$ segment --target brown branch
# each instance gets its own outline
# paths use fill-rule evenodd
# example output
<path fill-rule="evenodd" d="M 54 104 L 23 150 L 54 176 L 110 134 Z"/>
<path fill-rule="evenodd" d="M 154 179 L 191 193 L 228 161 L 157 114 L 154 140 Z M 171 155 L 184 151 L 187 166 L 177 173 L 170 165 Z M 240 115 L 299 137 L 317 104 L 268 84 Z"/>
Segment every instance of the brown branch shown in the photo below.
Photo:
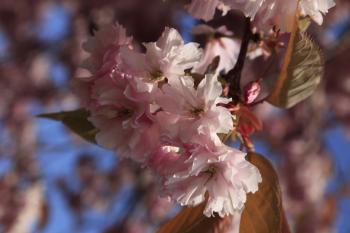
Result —
<path fill-rule="evenodd" d="M 241 91 L 240 84 L 242 71 L 244 66 L 245 60 L 247 54 L 249 43 L 252 38 L 251 26 L 250 21 L 250 17 L 246 17 L 245 20 L 245 28 L 243 36 L 239 55 L 235 67 L 231 70 L 225 76 L 226 81 L 228 82 L 230 87 L 229 92 L 229 96 L 233 98 L 233 102 L 237 103 L 240 102 Z"/>

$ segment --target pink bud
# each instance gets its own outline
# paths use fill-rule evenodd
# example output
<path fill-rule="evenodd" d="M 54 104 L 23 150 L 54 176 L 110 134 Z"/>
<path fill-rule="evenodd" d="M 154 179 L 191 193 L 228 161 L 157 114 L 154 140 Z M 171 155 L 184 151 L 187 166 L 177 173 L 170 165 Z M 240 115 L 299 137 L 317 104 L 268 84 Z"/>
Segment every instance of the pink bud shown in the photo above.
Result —
<path fill-rule="evenodd" d="M 259 95 L 261 90 L 261 86 L 259 82 L 255 81 L 253 81 L 249 83 L 244 87 L 244 99 L 245 103 L 250 104 L 254 102 L 255 100 Z"/>

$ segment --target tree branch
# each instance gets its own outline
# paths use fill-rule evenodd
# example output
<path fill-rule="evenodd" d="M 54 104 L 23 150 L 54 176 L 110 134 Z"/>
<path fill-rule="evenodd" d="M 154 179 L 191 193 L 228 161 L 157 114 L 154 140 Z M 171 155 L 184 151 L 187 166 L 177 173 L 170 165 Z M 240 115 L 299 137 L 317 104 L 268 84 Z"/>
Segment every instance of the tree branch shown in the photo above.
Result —
<path fill-rule="evenodd" d="M 250 17 L 246 17 L 245 20 L 245 30 L 243 35 L 242 40 L 241 46 L 238 58 L 235 67 L 231 70 L 225 75 L 226 79 L 226 80 L 229 84 L 230 88 L 229 89 L 229 96 L 233 98 L 233 102 L 237 103 L 240 101 L 241 91 L 240 84 L 242 71 L 244 66 L 245 60 L 247 54 L 249 43 L 252 37 L 250 19 Z"/>

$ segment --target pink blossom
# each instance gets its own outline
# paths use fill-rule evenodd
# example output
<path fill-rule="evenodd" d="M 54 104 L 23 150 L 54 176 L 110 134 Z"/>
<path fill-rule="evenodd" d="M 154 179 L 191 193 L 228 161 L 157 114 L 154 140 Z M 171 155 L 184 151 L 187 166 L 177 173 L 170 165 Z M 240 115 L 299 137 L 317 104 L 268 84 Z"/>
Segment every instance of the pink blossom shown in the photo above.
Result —
<path fill-rule="evenodd" d="M 298 1 L 282 0 L 208 0 L 201 4 L 203 1 L 193 0 L 190 6 L 189 11 L 194 17 L 207 20 L 213 18 L 216 8 L 224 4 L 226 8 L 236 9 L 242 11 L 246 17 L 250 17 L 254 22 L 255 25 L 261 30 L 268 31 L 274 26 L 288 33 L 292 28 L 295 18 L 298 13 L 305 16 L 310 16 L 313 20 L 319 24 L 322 24 L 323 19 L 322 14 L 327 13 L 329 9 L 335 5 L 334 0 L 301 0 L 298 6 Z"/>
<path fill-rule="evenodd" d="M 307 15 L 311 17 L 314 21 L 320 25 L 323 23 L 323 18 L 322 14 L 323 14 L 327 13 L 329 9 L 335 6 L 335 2 L 332 0 L 303 0 L 300 2 L 300 6 L 301 14 L 303 15 Z"/>
<path fill-rule="evenodd" d="M 233 123 L 231 114 L 226 108 L 219 106 L 220 102 L 224 104 L 230 102 L 230 99 L 221 97 L 222 91 L 222 87 L 216 76 L 212 75 L 207 75 L 199 84 L 197 88 L 195 88 L 192 77 L 185 76 L 179 78 L 179 85 L 175 86 L 168 85 L 164 85 L 162 89 L 163 95 L 157 101 L 157 102 L 169 119 L 173 119 L 174 123 L 176 122 L 176 128 L 166 125 L 168 133 L 173 136 L 179 134 L 182 141 L 186 142 L 194 139 L 199 140 L 204 135 L 209 135 L 214 141 L 219 142 L 220 140 L 217 135 L 219 133 L 228 134 L 233 127 Z"/>
<path fill-rule="evenodd" d="M 179 168 L 172 176 L 167 177 L 164 186 L 164 192 L 182 205 L 195 206 L 201 203 L 205 200 L 205 194 L 208 193 L 208 198 L 204 213 L 207 217 L 214 216 L 214 213 L 218 213 L 222 218 L 226 215 L 232 215 L 241 211 L 246 201 L 246 194 L 250 192 L 255 193 L 258 189 L 258 185 L 262 180 L 261 176 L 257 168 L 245 160 L 245 153 L 223 145 L 212 150 L 207 147 L 199 146 L 192 150 L 192 154 L 184 163 L 181 160 Z M 188 167 L 182 167 L 185 162 Z M 174 163 L 173 167 L 177 167 L 177 163 Z"/>
<path fill-rule="evenodd" d="M 278 0 L 265 0 L 264 3 L 257 13 L 254 19 L 254 24 L 261 30 L 268 32 L 274 27 L 284 32 L 289 32 L 292 30 L 295 20 L 296 15 L 297 13 L 298 1 Z"/>
<path fill-rule="evenodd" d="M 99 145 L 116 151 L 120 157 L 132 159 L 150 168 L 160 176 L 165 194 L 183 205 L 196 205 L 204 201 L 205 192 L 210 194 L 204 214 L 210 216 L 217 212 L 221 216 L 232 214 L 241 210 L 246 199 L 246 193 L 256 191 L 261 178 L 256 168 L 245 160 L 243 153 L 223 145 L 218 134 L 228 134 L 233 128 L 232 116 L 229 110 L 223 106 L 232 100 L 222 97 L 223 87 L 214 74 L 207 74 L 199 84 L 195 85 L 193 78 L 185 75 L 185 71 L 198 65 L 203 53 L 194 42 L 186 44 L 175 29 L 167 28 L 157 42 L 145 44 L 146 52 L 142 53 L 131 48 L 124 29 L 111 27 L 96 33 L 96 38 L 89 41 L 85 46 L 90 55 L 87 64 L 92 76 L 78 81 L 84 91 L 79 92 L 86 101 L 85 107 L 90 111 L 89 119 L 97 129 L 96 140 Z M 234 66 L 223 59 L 222 67 Z M 113 38 L 103 38 L 108 35 Z M 227 59 L 233 59 L 230 54 Z M 218 53 L 224 50 L 218 49 Z"/>
<path fill-rule="evenodd" d="M 192 68 L 198 63 L 202 55 L 202 50 L 198 48 L 199 44 L 195 43 L 189 43 L 185 44 L 181 36 L 178 31 L 172 28 L 166 28 L 157 42 L 145 43 L 146 51 L 145 55 L 131 50 L 124 50 L 124 59 L 129 68 L 140 73 L 139 76 L 143 76 L 142 80 L 149 85 L 149 89 L 153 89 L 152 84 L 158 86 L 158 82 L 162 81 L 166 78 L 169 83 L 173 84 L 178 82 L 178 76 L 181 76 L 185 74 L 185 70 Z"/>
<path fill-rule="evenodd" d="M 194 72 L 203 74 L 216 56 L 219 56 L 220 58 L 219 64 L 216 70 L 218 74 L 220 71 L 224 71 L 226 73 L 233 68 L 236 63 L 240 48 L 240 43 L 236 40 L 226 37 L 221 37 L 217 38 L 214 38 L 207 43 L 204 51 L 204 55 L 200 63 L 194 68 Z"/>
<path fill-rule="evenodd" d="M 264 4 L 265 0 L 222 0 L 222 1 L 233 9 L 237 9 L 241 11 L 248 17 L 254 18 L 257 13 L 263 5 L 263 2 Z"/>
<path fill-rule="evenodd" d="M 184 151 L 183 150 L 182 152 L 180 147 L 172 146 L 160 146 L 150 157 L 149 161 L 148 162 L 148 166 L 161 177 L 171 176 L 175 170 L 173 168 L 174 163 L 177 163 L 177 167 L 181 166 L 185 167 L 183 155 Z M 182 160 L 183 162 L 181 163 L 178 161 Z"/>
<path fill-rule="evenodd" d="M 188 9 L 189 12 L 193 17 L 205 20 L 206 21 L 208 21 L 214 17 L 215 11 L 220 1 L 218 0 L 193 0 L 190 5 Z"/>
<path fill-rule="evenodd" d="M 199 61 L 202 55 L 202 50 L 198 48 L 200 44 L 194 43 L 189 43 L 185 44 L 181 36 L 178 31 L 172 28 L 165 28 L 163 33 L 157 42 L 147 43 L 144 44 L 147 50 L 145 56 L 149 71 L 160 72 L 167 78 L 169 83 L 175 82 L 179 75 L 180 76 L 185 74 L 185 70 L 189 69 L 195 66 Z"/>
<path fill-rule="evenodd" d="M 110 149 L 116 150 L 120 157 L 124 157 L 131 158 L 137 161 L 143 162 L 147 160 L 149 155 L 159 145 L 158 134 L 159 134 L 157 125 L 154 122 L 150 109 L 150 102 L 146 101 L 149 99 L 137 98 L 139 93 L 133 89 L 129 82 L 135 77 L 124 73 L 111 70 L 112 74 L 105 75 L 95 80 L 91 87 L 91 101 L 96 104 L 92 109 L 90 106 L 91 116 L 89 119 L 99 131 L 96 136 L 96 142 L 100 145 Z"/>
<path fill-rule="evenodd" d="M 259 82 L 253 81 L 249 83 L 244 87 L 244 101 L 248 104 L 250 104 L 254 102 L 255 100 L 259 95 L 261 90 L 261 86 Z"/>
<path fill-rule="evenodd" d="M 122 26 L 118 24 L 112 25 L 104 25 L 96 32 L 94 36 L 89 38 L 83 45 L 83 49 L 90 54 L 90 57 L 83 62 L 83 67 L 87 69 L 93 73 L 97 71 L 101 66 L 104 59 L 102 58 L 105 56 L 106 52 L 112 49 L 117 48 L 123 45 L 130 45 L 132 38 L 126 36 L 126 30 Z"/>
<path fill-rule="evenodd" d="M 133 78 L 130 79 L 130 83 L 137 92 L 145 94 L 149 96 L 153 94 L 158 88 L 158 83 L 164 81 L 165 77 L 158 71 L 154 71 L 150 70 L 148 66 L 147 61 L 145 54 L 126 47 L 121 48 L 121 55 L 123 62 L 123 68 L 128 71 L 126 73 L 132 74 Z"/>
<path fill-rule="evenodd" d="M 224 15 L 229 9 L 236 9 L 240 10 L 248 17 L 254 18 L 259 9 L 263 5 L 264 0 L 192 0 L 192 1 L 188 9 L 189 13 L 194 17 L 207 21 L 211 20 L 214 16 L 216 8 L 221 9 Z"/>
<path fill-rule="evenodd" d="M 83 48 L 89 53 L 89 57 L 83 61 L 82 67 L 88 70 L 90 73 L 90 77 L 79 77 L 73 80 L 72 85 L 74 91 L 80 98 L 83 106 L 89 109 L 96 106 L 96 102 L 92 98 L 91 88 L 95 81 L 96 80 L 106 75 L 114 76 L 117 68 L 121 61 L 120 60 L 119 49 L 123 46 L 129 46 L 132 39 L 126 36 L 126 31 L 121 25 L 117 24 L 113 25 L 103 25 L 100 30 L 96 31 L 95 36 L 90 38 L 83 44 Z"/>
<path fill-rule="evenodd" d="M 275 26 L 283 31 L 290 32 L 295 21 L 296 14 L 300 14 L 304 16 L 309 16 L 316 22 L 321 26 L 323 19 L 322 14 L 326 14 L 331 7 L 335 6 L 334 0 L 301 0 L 298 5 L 298 1 L 276 0 L 266 0 L 262 6 L 257 14 L 254 22 L 260 29 L 264 30 L 268 30 Z"/>
<path fill-rule="evenodd" d="M 214 16 L 216 8 L 220 9 L 223 13 L 224 16 L 228 11 L 229 7 L 224 4 L 221 0 L 193 0 L 189 6 L 188 11 L 193 17 L 207 21 L 211 20 Z"/>
<path fill-rule="evenodd" d="M 95 111 L 91 113 L 91 117 L 89 119 L 99 131 L 96 136 L 97 143 L 102 146 L 109 149 L 115 150 L 120 157 L 125 158 L 130 158 L 139 162 L 144 162 L 148 160 L 148 156 L 158 147 L 159 143 L 158 130 L 157 125 L 152 122 L 145 114 L 139 115 L 143 112 L 142 105 L 130 104 L 124 105 L 119 103 L 112 105 L 99 107 Z"/>
<path fill-rule="evenodd" d="M 98 130 L 96 137 L 97 143 L 102 146 L 117 151 L 119 156 L 133 159 L 142 162 L 147 160 L 150 153 L 157 148 L 159 144 L 158 135 L 158 126 L 155 124 L 150 111 L 150 98 L 144 96 L 144 93 L 138 92 L 133 84 L 135 79 L 139 78 L 133 70 L 128 70 L 121 56 L 121 51 L 128 47 L 132 39 L 125 37 L 125 29 L 118 25 L 114 26 L 107 26 L 96 32 L 95 37 L 88 40 L 84 45 L 85 50 L 90 53 L 90 56 L 85 64 L 89 64 L 88 68 L 92 74 L 91 78 L 77 79 L 76 84 L 85 103 L 85 107 L 89 110 L 91 115 L 89 119 Z"/>

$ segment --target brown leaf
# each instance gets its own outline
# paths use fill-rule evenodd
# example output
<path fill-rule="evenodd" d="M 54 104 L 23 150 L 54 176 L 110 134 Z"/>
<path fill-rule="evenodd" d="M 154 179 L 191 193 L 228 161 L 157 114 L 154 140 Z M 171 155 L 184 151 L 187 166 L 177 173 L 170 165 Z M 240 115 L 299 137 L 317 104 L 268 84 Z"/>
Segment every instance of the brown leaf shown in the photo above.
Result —
<path fill-rule="evenodd" d="M 306 32 L 309 27 L 311 23 L 311 20 L 309 16 L 304 16 L 306 17 L 300 17 L 298 21 L 298 27 L 300 31 L 305 32 Z"/>
<path fill-rule="evenodd" d="M 96 143 L 95 138 L 96 132 L 97 134 L 97 129 L 88 121 L 89 113 L 84 109 L 78 109 L 78 110 L 63 112 L 54 113 L 50 113 L 38 115 L 38 117 L 51 119 L 53 120 L 60 121 L 74 132 L 86 140 L 93 143 Z"/>
<path fill-rule="evenodd" d="M 226 218 L 214 217 L 209 218 L 203 215 L 203 211 L 205 207 L 206 203 L 205 203 L 193 208 L 183 208 L 175 217 L 165 224 L 161 226 L 157 233 L 215 233 L 226 232 L 226 228 L 230 227 L 230 218 Z"/>
<path fill-rule="evenodd" d="M 253 194 L 248 194 L 248 198 L 241 218 L 240 229 L 240 233 L 290 233 L 289 228 L 283 212 L 280 187 L 276 171 L 268 160 L 259 154 L 253 153 L 248 153 L 247 159 L 258 168 L 262 176 L 262 182 L 259 186 L 259 191 Z"/>
<path fill-rule="evenodd" d="M 279 107 L 288 108 L 292 107 L 303 100 L 309 97 L 315 90 L 320 82 L 324 72 L 324 60 L 319 48 L 304 31 L 306 26 L 300 26 L 304 24 L 304 22 L 296 22 L 289 41 L 287 50 L 280 74 L 267 100 L 272 104 Z"/>

